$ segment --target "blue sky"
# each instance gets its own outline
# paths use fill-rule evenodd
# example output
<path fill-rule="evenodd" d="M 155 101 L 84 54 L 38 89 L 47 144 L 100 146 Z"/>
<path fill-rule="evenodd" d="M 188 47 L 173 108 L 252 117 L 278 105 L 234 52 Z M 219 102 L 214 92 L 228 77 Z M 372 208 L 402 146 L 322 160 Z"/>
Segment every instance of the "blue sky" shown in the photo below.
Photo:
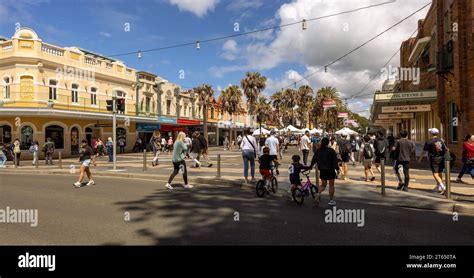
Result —
<path fill-rule="evenodd" d="M 0 0 L 0 36 L 11 37 L 14 33 L 16 23 L 34 29 L 43 41 L 62 46 L 77 46 L 106 55 L 143 50 L 234 34 L 234 24 L 238 23 L 241 32 L 282 24 L 338 12 L 385 1 L 315 0 L 150 0 L 129 1 L 120 0 Z M 266 94 L 270 94 L 284 86 L 289 85 L 333 59 L 338 57 L 425 4 L 427 0 L 401 0 L 396 3 L 322 21 L 311 22 L 307 31 L 302 31 L 299 25 L 248 36 L 202 44 L 200 51 L 190 46 L 143 54 L 141 60 L 135 55 L 116 57 L 130 67 L 152 72 L 184 87 L 192 87 L 202 83 L 209 83 L 217 90 L 231 84 L 238 84 L 246 71 L 259 71 L 269 78 Z M 416 16 L 371 45 L 338 64 L 326 74 L 317 74 L 302 82 L 317 88 L 327 85 L 335 86 L 343 96 L 349 96 L 362 87 L 380 68 L 400 45 L 416 28 L 416 20 L 425 17 L 426 9 Z M 353 110 L 366 110 L 370 104 L 371 96 L 364 99 L 354 100 L 351 104 Z M 125 23 L 130 23 L 130 32 L 124 31 Z M 185 78 L 179 79 L 180 70 L 184 70 Z M 398 66 L 398 56 L 391 64 Z"/>

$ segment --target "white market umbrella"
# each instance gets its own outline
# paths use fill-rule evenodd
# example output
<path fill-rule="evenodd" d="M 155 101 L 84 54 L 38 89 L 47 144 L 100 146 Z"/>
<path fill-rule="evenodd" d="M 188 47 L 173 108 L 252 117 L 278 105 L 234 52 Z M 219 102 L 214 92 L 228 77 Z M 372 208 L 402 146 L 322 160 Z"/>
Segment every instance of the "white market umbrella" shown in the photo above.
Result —
<path fill-rule="evenodd" d="M 259 135 L 260 135 L 260 128 L 257 129 L 256 128 L 252 135 L 254 136 Z M 270 131 L 264 128 L 261 128 L 262 135 L 263 134 L 270 134 Z"/>
<path fill-rule="evenodd" d="M 358 133 L 357 132 L 350 129 L 346 127 L 343 128 L 335 133 L 335 134 L 340 135 L 344 133 L 348 134 L 349 135 L 358 135 Z"/>
<path fill-rule="evenodd" d="M 301 132 L 301 130 L 291 125 L 287 126 L 285 129 L 288 131 L 295 132 L 293 133 L 300 132 Z"/>
<path fill-rule="evenodd" d="M 322 134 L 323 131 L 315 128 L 314 127 L 311 131 L 310 129 L 310 134 L 316 134 L 317 133 Z"/>

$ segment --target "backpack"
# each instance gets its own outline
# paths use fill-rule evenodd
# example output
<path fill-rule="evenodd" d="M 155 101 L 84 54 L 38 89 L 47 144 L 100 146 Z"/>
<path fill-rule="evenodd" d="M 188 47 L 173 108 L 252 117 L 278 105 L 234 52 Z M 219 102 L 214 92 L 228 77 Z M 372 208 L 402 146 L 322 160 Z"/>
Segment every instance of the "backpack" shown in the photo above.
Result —
<path fill-rule="evenodd" d="M 29 149 L 30 154 L 31 153 L 34 153 L 35 151 L 35 145 L 31 145 Z"/>
<path fill-rule="evenodd" d="M 340 148 L 340 149 L 342 153 L 351 153 L 352 151 L 352 145 L 350 141 L 347 141 L 346 140 L 342 141 L 343 145 Z"/>
<path fill-rule="evenodd" d="M 387 140 L 386 140 L 380 139 L 382 140 L 376 140 L 375 143 L 375 155 L 378 157 L 385 157 L 387 152 L 388 144 Z"/>
<path fill-rule="evenodd" d="M 373 153 L 372 147 L 371 147 L 369 143 L 365 143 L 363 147 L 363 154 L 365 159 L 372 159 L 374 154 Z"/>

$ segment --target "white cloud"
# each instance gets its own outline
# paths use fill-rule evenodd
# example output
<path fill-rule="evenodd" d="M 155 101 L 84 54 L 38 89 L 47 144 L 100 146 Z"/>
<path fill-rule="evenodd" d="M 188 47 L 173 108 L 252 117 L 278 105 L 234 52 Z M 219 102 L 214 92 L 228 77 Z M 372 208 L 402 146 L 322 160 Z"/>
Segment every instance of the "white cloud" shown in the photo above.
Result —
<path fill-rule="evenodd" d="M 230 4 L 226 6 L 226 10 L 238 12 L 248 9 L 257 9 L 263 5 L 265 1 L 261 0 L 232 0 Z"/>
<path fill-rule="evenodd" d="M 240 51 L 237 45 L 237 43 L 236 41 L 231 39 L 232 40 L 228 40 L 224 43 L 222 48 L 223 52 L 221 55 L 221 57 L 227 60 L 229 60 L 231 61 L 236 59 L 236 56 L 239 52 Z"/>
<path fill-rule="evenodd" d="M 109 33 L 105 32 L 101 31 L 100 33 L 99 31 L 99 35 L 107 38 L 111 38 L 113 36 Z"/>
<path fill-rule="evenodd" d="M 205 16 L 208 12 L 212 12 L 215 8 L 219 1 L 220 0 L 169 0 L 169 3 L 178 7 L 180 11 L 187 11 L 192 13 L 201 18 Z"/>

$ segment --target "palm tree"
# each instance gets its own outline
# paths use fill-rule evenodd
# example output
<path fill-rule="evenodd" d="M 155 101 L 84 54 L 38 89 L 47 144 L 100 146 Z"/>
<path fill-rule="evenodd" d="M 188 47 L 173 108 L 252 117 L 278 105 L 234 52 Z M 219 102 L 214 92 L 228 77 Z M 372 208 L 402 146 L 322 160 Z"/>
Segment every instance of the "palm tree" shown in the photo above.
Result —
<path fill-rule="evenodd" d="M 286 112 L 287 108 L 285 104 L 282 91 L 279 91 L 270 96 L 271 103 L 273 108 L 275 109 L 274 112 L 277 118 L 280 125 L 283 123 L 283 125 L 286 125 L 284 119 Z"/>
<path fill-rule="evenodd" d="M 235 123 L 234 119 L 234 115 L 242 110 L 241 105 L 242 98 L 243 94 L 239 87 L 236 85 L 230 85 L 222 91 L 219 97 L 219 101 L 221 105 L 221 109 L 230 114 L 231 118 L 231 122 L 230 137 L 231 143 L 235 138 L 233 136 L 233 124 Z"/>
<path fill-rule="evenodd" d="M 306 118 L 309 112 L 311 106 L 311 102 L 313 98 L 314 93 L 312 88 L 311 87 L 307 85 L 303 85 L 298 89 L 297 94 L 297 103 L 298 107 L 296 110 L 297 114 L 297 118 L 299 118 L 300 119 L 301 127 L 306 127 Z"/>
<path fill-rule="evenodd" d="M 343 104 L 337 91 L 336 88 L 328 86 L 329 87 L 324 87 L 318 90 L 315 102 L 312 111 L 320 121 L 325 123 L 326 128 L 331 128 L 334 132 L 336 128 L 337 119 L 337 107 L 341 107 Z M 332 108 L 324 109 L 323 106 L 323 100 L 333 99 L 336 103 L 336 108 Z"/>
<path fill-rule="evenodd" d="M 266 87 L 266 82 L 267 78 L 258 72 L 247 72 L 245 76 L 241 81 L 241 87 L 243 90 L 243 92 L 247 99 L 248 112 L 250 116 L 251 122 L 253 124 L 253 116 L 256 110 L 256 103 L 261 93 Z"/>
<path fill-rule="evenodd" d="M 283 100 L 286 107 L 288 115 L 289 113 L 290 122 L 293 126 L 295 123 L 295 109 L 297 109 L 298 108 L 294 108 L 298 105 L 298 95 L 297 91 L 290 88 L 287 89 L 282 92 L 283 96 Z"/>
<path fill-rule="evenodd" d="M 203 112 L 203 131 L 206 141 L 208 141 L 208 129 L 207 125 L 208 117 L 208 113 L 207 108 L 210 100 L 213 96 L 214 92 L 211 86 L 207 84 L 203 84 L 193 89 L 197 96 L 197 98 L 202 105 L 203 109 L 202 114 Z"/>
<path fill-rule="evenodd" d="M 269 100 L 264 96 L 259 96 L 259 97 L 255 105 L 255 111 L 257 114 L 257 121 L 259 125 L 260 131 L 260 135 L 261 133 L 261 128 L 262 122 L 265 122 L 271 118 L 272 114 L 272 112 L 271 101 Z"/>

